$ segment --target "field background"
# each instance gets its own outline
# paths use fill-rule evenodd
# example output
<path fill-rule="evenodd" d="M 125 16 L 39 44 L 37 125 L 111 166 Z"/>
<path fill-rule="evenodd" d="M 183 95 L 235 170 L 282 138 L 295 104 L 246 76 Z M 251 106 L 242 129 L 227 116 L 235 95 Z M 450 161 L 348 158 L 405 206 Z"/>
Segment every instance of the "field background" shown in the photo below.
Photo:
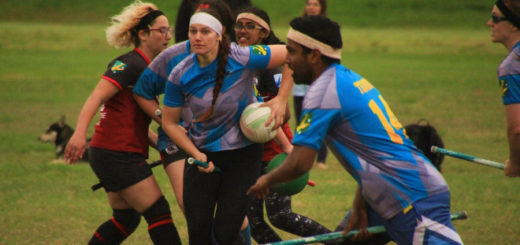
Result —
<path fill-rule="evenodd" d="M 106 44 L 104 33 L 109 17 L 117 13 L 131 1 L 109 1 L 95 0 L 74 2 L 59 0 L 2 0 L 0 6 L 4 11 L 0 19 L 0 244 L 86 244 L 95 228 L 111 216 L 103 191 L 91 192 L 90 186 L 98 181 L 87 164 L 68 165 L 52 163 L 54 156 L 53 145 L 39 143 L 36 138 L 53 122 L 66 115 L 68 123 L 74 127 L 80 109 L 88 95 L 95 86 L 109 61 L 127 50 L 115 50 Z M 507 53 L 503 46 L 489 42 L 490 33 L 486 25 L 494 1 L 474 0 L 447 1 L 403 0 L 329 0 L 329 17 L 341 23 L 344 43 L 342 63 L 367 78 L 380 90 L 402 123 L 407 124 L 425 118 L 438 129 L 449 149 L 501 162 L 508 157 L 504 115 L 496 75 L 496 68 Z M 465 244 L 518 244 L 520 240 L 520 198 L 518 192 L 519 180 L 506 178 L 501 171 L 446 157 L 443 172 L 452 192 L 452 211 L 467 210 L 469 220 L 454 223 Z M 332 230 L 350 207 L 356 184 L 333 157 L 329 156 L 326 170 L 312 169 L 310 178 L 318 184 L 313 188 L 308 188 L 293 198 L 293 209 L 318 221 Z M 270 13 L 274 30 L 284 39 L 288 21 L 301 13 L 304 0 L 252 0 Z M 173 193 L 163 170 L 157 167 L 154 172 L 171 205 L 176 225 L 185 244 L 187 236 L 184 218 L 175 204 Z M 138 229 L 124 244 L 150 244 L 145 223 L 143 219 Z M 156 0 L 156 4 L 174 21 L 179 0 Z M 295 237 L 287 233 L 279 232 L 286 240 Z M 159 159 L 153 151 L 150 160 Z"/>

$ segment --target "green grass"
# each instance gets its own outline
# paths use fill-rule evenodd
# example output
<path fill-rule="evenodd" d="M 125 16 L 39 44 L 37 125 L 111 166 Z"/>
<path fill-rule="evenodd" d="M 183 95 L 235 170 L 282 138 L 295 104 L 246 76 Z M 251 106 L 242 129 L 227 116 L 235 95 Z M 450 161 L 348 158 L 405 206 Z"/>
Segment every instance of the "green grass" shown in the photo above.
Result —
<path fill-rule="evenodd" d="M 111 216 L 103 191 L 91 192 L 89 187 L 98 181 L 87 164 L 68 165 L 53 164 L 54 150 L 53 145 L 40 143 L 36 139 L 48 125 L 64 114 L 69 124 L 74 125 L 80 109 L 112 58 L 127 50 L 114 50 L 107 45 L 104 36 L 106 17 L 114 14 L 129 1 L 91 1 L 68 4 L 58 0 L 40 1 L 17 1 L 8 0 L 0 2 L 0 7 L 10 10 L 0 18 L 0 130 L 0 244 L 84 244 L 98 225 Z M 487 1 L 394 1 L 330 0 L 330 16 L 340 21 L 344 37 L 343 64 L 367 78 L 380 90 L 402 123 L 407 124 L 425 118 L 437 127 L 445 142 L 446 148 L 497 161 L 503 161 L 508 155 L 504 115 L 495 70 L 507 52 L 503 46 L 489 43 L 489 31 L 484 28 L 492 4 Z M 502 171 L 447 157 L 442 170 L 452 192 L 452 211 L 467 210 L 469 220 L 454 223 L 466 244 L 516 244 L 520 233 L 520 222 L 517 217 L 520 212 L 517 180 L 504 177 Z M 331 155 L 327 160 L 328 170 L 311 170 L 310 177 L 318 184 L 313 188 L 307 188 L 293 199 L 293 209 L 316 220 L 332 229 L 350 207 L 356 184 Z M 285 8 L 272 7 L 274 1 L 256 0 L 257 4 L 269 10 L 277 33 L 283 38 L 288 29 L 284 23 L 300 12 L 302 0 L 284 1 Z M 157 167 L 154 172 L 172 208 L 175 222 L 183 240 L 187 244 L 186 226 L 184 218 L 175 204 L 173 193 L 163 170 Z M 125 244 L 150 244 L 144 219 L 138 229 Z M 174 9 L 179 1 L 155 1 L 161 8 Z M 280 231 L 284 239 L 296 237 Z M 158 155 L 153 151 L 150 160 L 158 159 Z"/>
<path fill-rule="evenodd" d="M 460 0 L 456 1 L 444 0 L 429 1 L 425 0 L 328 0 L 328 16 L 337 21 L 344 26 L 371 27 L 397 27 L 401 28 L 428 27 L 469 28 L 483 28 L 490 14 L 494 1 L 482 0 Z M 2 0 L 0 4 L 0 9 L 7 9 L 6 13 L 0 16 L 0 20 L 37 21 L 64 23 L 108 23 L 109 17 L 116 14 L 125 6 L 132 2 L 127 0 L 119 0 L 105 1 L 101 0 L 79 1 L 74 2 L 59 0 L 27 0 L 23 1 L 9 0 Z M 301 14 L 305 0 L 283 0 L 283 7 L 280 6 L 281 1 L 275 0 L 251 0 L 254 4 L 268 11 L 275 25 L 287 23 L 293 18 Z M 165 12 L 169 20 L 174 20 L 177 14 L 176 10 L 182 0 L 157 0 L 152 2 Z"/>

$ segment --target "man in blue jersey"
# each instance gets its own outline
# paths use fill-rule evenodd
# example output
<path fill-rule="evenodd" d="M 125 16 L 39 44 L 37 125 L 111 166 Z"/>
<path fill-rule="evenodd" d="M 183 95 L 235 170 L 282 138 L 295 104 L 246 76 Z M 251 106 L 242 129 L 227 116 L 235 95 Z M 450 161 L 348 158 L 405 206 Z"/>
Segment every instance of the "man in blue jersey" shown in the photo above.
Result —
<path fill-rule="evenodd" d="M 258 179 L 256 184 L 247 192 L 261 198 L 269 192 L 269 187 L 298 177 L 311 169 L 316 154 L 324 140 L 343 166 L 359 184 L 349 221 L 344 232 L 357 228 L 362 232 L 353 239 L 363 239 L 369 235 L 366 229 L 369 224 L 378 222 L 383 224 L 392 240 L 400 244 L 463 244 L 450 221 L 450 196 L 448 187 L 442 176 L 406 135 L 401 125 L 380 93 L 369 81 L 340 64 L 342 43 L 339 25 L 325 17 L 315 16 L 297 18 L 292 21 L 287 37 L 287 62 L 294 72 L 294 80 L 311 85 L 303 100 L 302 119 L 296 130 L 293 142 L 294 150 L 280 167 Z"/>

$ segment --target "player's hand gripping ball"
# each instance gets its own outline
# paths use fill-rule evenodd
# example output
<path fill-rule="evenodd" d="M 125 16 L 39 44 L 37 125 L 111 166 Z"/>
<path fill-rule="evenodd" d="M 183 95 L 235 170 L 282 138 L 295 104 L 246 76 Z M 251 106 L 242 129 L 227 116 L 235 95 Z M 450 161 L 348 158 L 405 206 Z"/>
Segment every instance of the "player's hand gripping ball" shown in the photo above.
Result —
<path fill-rule="evenodd" d="M 247 106 L 242 113 L 240 119 L 240 127 L 243 134 L 251 141 L 257 143 L 265 143 L 271 140 L 276 136 L 277 130 L 272 130 L 273 125 L 275 124 L 275 119 L 266 127 L 265 125 L 271 114 L 271 109 L 268 107 L 258 107 L 263 103 L 257 102 L 259 103 L 253 103 Z"/>
<path fill-rule="evenodd" d="M 275 185 L 270 190 L 277 193 L 285 195 L 292 195 L 296 194 L 300 192 L 304 189 L 307 184 L 309 180 L 309 174 L 308 172 L 303 175 L 293 180 Z M 283 163 L 283 161 L 288 157 L 287 153 L 280 153 L 271 160 L 266 168 L 266 173 L 271 171 Z"/>

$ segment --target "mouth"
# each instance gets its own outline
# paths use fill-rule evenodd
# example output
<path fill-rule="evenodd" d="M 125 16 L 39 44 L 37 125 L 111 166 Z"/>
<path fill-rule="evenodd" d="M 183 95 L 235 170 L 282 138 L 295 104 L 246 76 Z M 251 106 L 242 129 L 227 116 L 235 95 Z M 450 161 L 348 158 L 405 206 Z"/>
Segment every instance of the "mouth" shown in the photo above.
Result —
<path fill-rule="evenodd" d="M 247 42 L 249 39 L 245 36 L 239 36 L 238 38 L 238 42 Z"/>

